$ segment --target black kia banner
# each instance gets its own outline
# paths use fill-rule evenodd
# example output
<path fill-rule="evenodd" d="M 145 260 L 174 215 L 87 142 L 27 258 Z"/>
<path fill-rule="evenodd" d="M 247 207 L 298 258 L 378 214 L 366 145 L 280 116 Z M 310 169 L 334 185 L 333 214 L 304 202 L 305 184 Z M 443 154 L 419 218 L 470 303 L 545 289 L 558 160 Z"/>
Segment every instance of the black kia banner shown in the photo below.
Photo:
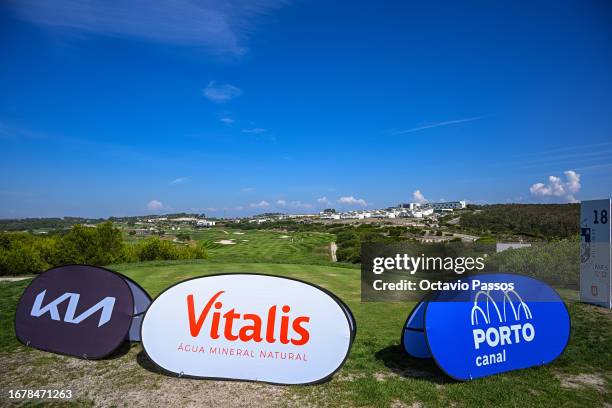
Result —
<path fill-rule="evenodd" d="M 121 275 L 128 284 L 132 293 L 134 301 L 134 307 L 132 323 L 129 330 L 127 340 L 132 341 L 141 341 L 140 333 L 140 329 L 144 315 L 152 300 L 149 294 L 136 282 L 126 276 Z"/>
<path fill-rule="evenodd" d="M 15 319 L 15 330 L 17 338 L 24 344 L 41 350 L 90 359 L 99 359 L 109 355 L 124 341 L 128 338 L 128 332 L 132 323 L 134 311 L 134 296 L 128 283 L 123 276 L 102 268 L 85 265 L 68 265 L 51 269 L 41 274 L 33 280 L 24 292 L 17 307 Z"/>

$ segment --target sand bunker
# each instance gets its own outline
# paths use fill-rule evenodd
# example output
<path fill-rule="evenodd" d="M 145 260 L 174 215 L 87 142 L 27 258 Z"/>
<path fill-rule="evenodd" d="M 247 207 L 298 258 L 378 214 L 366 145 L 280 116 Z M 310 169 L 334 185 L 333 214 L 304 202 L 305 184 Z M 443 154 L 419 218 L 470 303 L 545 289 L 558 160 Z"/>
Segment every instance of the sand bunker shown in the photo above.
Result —
<path fill-rule="evenodd" d="M 232 240 L 219 240 L 221 241 L 216 241 L 214 242 L 220 244 L 225 245 L 232 245 L 236 243 Z"/>
<path fill-rule="evenodd" d="M 291 237 L 287 235 L 283 235 L 279 237 L 282 239 L 286 239 Z"/>

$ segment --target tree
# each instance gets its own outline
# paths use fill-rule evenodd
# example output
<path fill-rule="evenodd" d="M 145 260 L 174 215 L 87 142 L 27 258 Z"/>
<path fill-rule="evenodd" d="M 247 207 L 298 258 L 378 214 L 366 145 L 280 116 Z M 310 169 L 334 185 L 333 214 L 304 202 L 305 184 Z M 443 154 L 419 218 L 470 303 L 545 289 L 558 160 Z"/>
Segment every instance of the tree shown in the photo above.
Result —
<path fill-rule="evenodd" d="M 176 246 L 171 242 L 162 240 L 157 237 L 151 237 L 140 242 L 136 250 L 139 261 L 166 260 L 174 260 L 179 259 L 179 254 Z"/>

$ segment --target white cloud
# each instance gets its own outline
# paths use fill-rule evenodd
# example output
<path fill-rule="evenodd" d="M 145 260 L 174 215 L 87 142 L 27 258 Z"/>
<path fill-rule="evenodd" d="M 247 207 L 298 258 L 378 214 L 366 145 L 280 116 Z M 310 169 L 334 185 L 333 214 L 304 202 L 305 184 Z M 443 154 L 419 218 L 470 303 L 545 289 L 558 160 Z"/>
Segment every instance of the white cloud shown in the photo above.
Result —
<path fill-rule="evenodd" d="M 312 204 L 308 203 L 302 203 L 302 202 L 298 200 L 296 201 L 292 201 L 290 204 L 291 207 L 298 208 L 312 208 Z"/>
<path fill-rule="evenodd" d="M 111 37 L 129 37 L 164 43 L 200 47 L 214 54 L 243 55 L 247 49 L 244 44 L 260 18 L 287 2 L 279 0 L 262 0 L 258 1 L 240 0 L 229 2 L 221 2 L 213 0 L 192 0 L 122 1 L 58 0 L 51 1 L 27 0 L 12 1 L 5 5 L 13 9 L 18 17 L 42 26 L 59 34 L 77 35 L 79 39 L 85 34 L 105 35 Z"/>
<path fill-rule="evenodd" d="M 327 197 L 323 196 L 325 197 L 321 197 L 316 200 L 317 202 L 318 203 L 322 205 L 330 205 L 332 204 L 331 201 L 328 200 Z"/>
<path fill-rule="evenodd" d="M 251 203 L 249 206 L 252 208 L 269 208 L 270 206 L 270 205 L 267 201 L 263 200 L 257 203 Z"/>
<path fill-rule="evenodd" d="M 256 190 L 256 188 L 254 187 L 245 187 L 240 189 L 241 192 L 252 192 Z"/>
<path fill-rule="evenodd" d="M 229 117 L 221 117 L 220 120 L 222 123 L 227 124 L 229 125 L 234 123 L 235 121 L 235 120 Z"/>
<path fill-rule="evenodd" d="M 276 205 L 281 207 L 286 206 L 287 202 L 285 200 L 281 199 L 280 199 L 276 201 Z"/>
<path fill-rule="evenodd" d="M 564 172 L 565 178 L 564 182 L 561 177 L 549 175 L 547 183 L 535 183 L 530 187 L 530 191 L 533 196 L 540 197 L 559 197 L 569 202 L 578 202 L 574 195 L 579 192 L 581 188 L 580 179 L 580 174 L 579 174 L 572 170 L 568 170 Z"/>
<path fill-rule="evenodd" d="M 149 201 L 147 205 L 147 208 L 152 211 L 158 211 L 165 208 L 165 207 L 161 201 L 154 199 L 150 201 Z"/>
<path fill-rule="evenodd" d="M 180 177 L 173 180 L 169 183 L 170 185 L 179 184 L 184 182 L 189 179 L 186 177 Z"/>
<path fill-rule="evenodd" d="M 267 132 L 267 129 L 261 128 L 251 128 L 249 129 L 243 129 L 242 131 L 243 133 L 252 134 L 259 134 Z"/>
<path fill-rule="evenodd" d="M 204 96 L 213 102 L 218 103 L 222 103 L 230 100 L 234 98 L 239 97 L 243 93 L 241 89 L 233 85 L 213 80 L 209 82 L 207 86 L 203 91 Z"/>
<path fill-rule="evenodd" d="M 367 202 L 363 199 L 358 199 L 352 196 L 343 196 L 338 199 L 338 203 L 342 204 L 351 205 L 356 205 L 367 206 Z"/>
<path fill-rule="evenodd" d="M 414 202 L 421 204 L 424 204 L 429 202 L 425 197 L 420 190 L 415 190 L 413 193 L 413 198 Z"/>

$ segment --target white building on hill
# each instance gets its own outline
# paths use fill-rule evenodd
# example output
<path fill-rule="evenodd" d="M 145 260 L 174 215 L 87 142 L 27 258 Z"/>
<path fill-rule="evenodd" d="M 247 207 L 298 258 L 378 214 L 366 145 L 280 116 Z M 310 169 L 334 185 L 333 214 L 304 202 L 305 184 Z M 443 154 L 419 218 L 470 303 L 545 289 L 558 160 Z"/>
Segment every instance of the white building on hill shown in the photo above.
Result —
<path fill-rule="evenodd" d="M 430 203 L 431 207 L 435 210 L 455 210 L 462 209 L 466 208 L 466 202 L 464 201 L 452 201 L 450 202 Z"/>
<path fill-rule="evenodd" d="M 202 227 L 206 228 L 215 226 L 216 222 L 211 220 L 207 220 L 203 219 L 204 220 L 198 220 L 196 223 L 196 227 Z"/>

